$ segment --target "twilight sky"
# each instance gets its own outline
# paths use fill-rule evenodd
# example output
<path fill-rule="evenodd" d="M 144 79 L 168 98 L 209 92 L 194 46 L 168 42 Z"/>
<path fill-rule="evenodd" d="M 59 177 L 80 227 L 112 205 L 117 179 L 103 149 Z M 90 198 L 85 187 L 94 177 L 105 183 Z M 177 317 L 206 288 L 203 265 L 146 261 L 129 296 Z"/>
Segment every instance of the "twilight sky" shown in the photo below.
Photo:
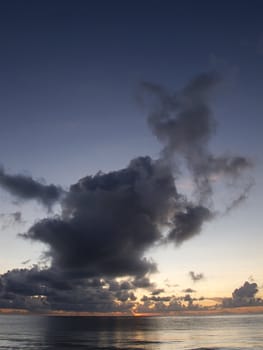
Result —
<path fill-rule="evenodd" d="M 263 106 L 262 102 L 263 80 L 263 34 L 261 1 L 146 1 L 69 1 L 65 0 L 25 1 L 1 0 L 0 5 L 0 87 L 1 93 L 0 116 L 0 247 L 1 251 L 0 282 L 0 308 L 110 312 L 169 312 L 186 308 L 196 308 L 216 302 L 228 307 L 234 306 L 263 305 L 262 301 L 254 298 L 263 296 L 262 216 L 261 211 L 263 158 L 262 154 Z"/>

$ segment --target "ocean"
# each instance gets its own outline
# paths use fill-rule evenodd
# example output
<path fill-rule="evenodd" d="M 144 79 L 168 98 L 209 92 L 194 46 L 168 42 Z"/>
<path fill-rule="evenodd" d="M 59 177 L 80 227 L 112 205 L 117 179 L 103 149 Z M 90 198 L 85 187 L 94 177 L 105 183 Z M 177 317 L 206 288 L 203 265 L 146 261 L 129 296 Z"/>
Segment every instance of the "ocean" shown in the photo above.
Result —
<path fill-rule="evenodd" d="M 179 350 L 183 349 L 208 350 L 229 350 L 233 349 L 240 350 L 246 349 L 263 350 L 263 315 L 241 315 L 188 317 L 184 316 L 176 317 L 77 317 L 0 315 L 0 349 L 13 349 L 60 350 L 64 349 L 113 350 Z"/>

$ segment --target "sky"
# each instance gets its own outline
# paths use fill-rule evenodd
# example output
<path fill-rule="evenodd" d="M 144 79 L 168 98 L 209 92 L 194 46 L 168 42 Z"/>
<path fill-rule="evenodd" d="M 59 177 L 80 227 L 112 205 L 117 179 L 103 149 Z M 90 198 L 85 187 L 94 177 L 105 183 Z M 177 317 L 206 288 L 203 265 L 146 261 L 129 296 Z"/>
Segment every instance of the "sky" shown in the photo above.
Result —
<path fill-rule="evenodd" d="M 262 223 L 261 205 L 263 160 L 262 155 L 263 34 L 261 1 L 140 1 L 97 1 L 67 0 L 25 1 L 1 0 L 0 5 L 0 89 L 1 93 L 0 124 L 0 309 L 23 309 L 39 312 L 65 311 L 139 313 L 166 313 L 184 310 L 202 310 L 215 305 L 222 308 L 255 306 L 262 307 L 263 288 Z"/>

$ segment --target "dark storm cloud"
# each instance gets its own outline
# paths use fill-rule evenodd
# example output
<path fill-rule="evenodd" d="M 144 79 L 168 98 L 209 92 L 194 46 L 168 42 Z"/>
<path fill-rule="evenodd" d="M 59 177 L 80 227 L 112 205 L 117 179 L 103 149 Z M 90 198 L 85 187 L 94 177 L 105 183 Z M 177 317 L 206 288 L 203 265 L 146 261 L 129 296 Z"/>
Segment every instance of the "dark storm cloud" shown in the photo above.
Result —
<path fill-rule="evenodd" d="M 144 95 L 150 94 L 150 105 L 152 110 L 148 117 L 149 124 L 153 132 L 164 145 L 161 156 L 165 159 L 173 162 L 174 157 L 181 157 L 185 160 L 189 170 L 193 177 L 195 188 L 195 192 L 200 204 L 206 204 L 211 202 L 212 190 L 212 177 L 216 175 L 235 177 L 239 175 L 244 169 L 251 167 L 251 163 L 247 158 L 240 156 L 214 156 L 209 150 L 209 142 L 216 129 L 216 123 L 211 111 L 209 103 L 212 92 L 221 79 L 216 72 L 210 72 L 201 74 L 195 78 L 183 89 L 176 94 L 172 94 L 163 87 L 146 82 L 142 84 Z"/>
<path fill-rule="evenodd" d="M 24 237 L 45 243 L 49 248 L 48 252 L 54 266 L 85 276 L 123 276 L 127 275 L 141 277 L 156 270 L 156 264 L 144 257 L 145 252 L 156 243 L 160 243 L 164 238 L 162 232 L 164 227 L 170 227 L 166 240 L 179 244 L 200 232 L 203 222 L 208 220 L 213 216 L 207 208 L 188 203 L 186 199 L 177 193 L 173 175 L 169 166 L 161 161 L 155 161 L 148 157 L 140 157 L 131 161 L 127 168 L 106 174 L 100 173 L 94 176 L 87 176 L 71 187 L 69 191 L 65 196 L 62 205 L 63 211 L 61 217 L 44 219 L 31 227 Z"/>
<path fill-rule="evenodd" d="M 189 275 L 193 282 L 197 282 L 202 280 L 203 278 L 204 280 L 204 276 L 203 273 L 195 273 L 194 271 L 190 271 L 189 274 Z"/>
<path fill-rule="evenodd" d="M 155 303 L 156 309 L 172 311 L 183 307 L 181 301 L 187 302 L 192 308 L 194 299 L 180 300 L 173 297 L 160 297 L 159 292 L 149 278 L 150 274 L 158 270 L 155 262 L 145 256 L 150 248 L 166 243 L 172 242 L 178 245 L 200 233 L 204 223 L 216 217 L 211 205 L 212 199 L 212 176 L 239 177 L 251 164 L 245 157 L 215 156 L 208 150 L 208 142 L 215 129 L 216 124 L 212 116 L 209 105 L 210 92 L 220 79 L 216 73 L 206 73 L 194 79 L 183 89 L 173 96 L 160 86 L 145 83 L 143 88 L 152 93 L 154 110 L 149 117 L 149 123 L 154 133 L 164 145 L 160 158 L 156 160 L 146 157 L 139 157 L 132 160 L 126 168 L 106 173 L 99 172 L 95 175 L 84 177 L 70 187 L 69 191 L 62 191 L 60 187 L 43 184 L 23 175 L 7 175 L 3 169 L 0 170 L 0 185 L 11 193 L 22 199 L 36 199 L 49 208 L 53 203 L 58 202 L 61 206 L 61 214 L 38 221 L 21 237 L 46 244 L 46 256 L 50 261 L 50 267 L 42 270 L 36 267 L 31 269 L 12 270 L 1 276 L 1 291 L 0 306 L 7 305 L 11 299 L 14 305 L 28 304 L 30 308 L 47 308 L 60 310 L 105 311 L 127 310 L 132 307 L 136 299 L 135 293 L 138 288 L 149 289 L 152 294 L 144 303 Z M 192 175 L 195 188 L 195 200 L 190 200 L 184 195 L 178 192 L 175 182 L 180 175 L 180 157 L 185 160 Z M 200 281 L 204 276 L 191 271 L 190 275 L 193 281 Z"/>
<path fill-rule="evenodd" d="M 7 191 L 13 195 L 20 199 L 27 200 L 34 199 L 38 201 L 49 208 L 56 202 L 59 200 L 62 193 L 62 189 L 52 184 L 48 185 L 43 184 L 33 179 L 32 177 L 19 174 L 15 175 L 11 175 L 6 173 L 2 166 L 0 169 L 0 186 Z"/>
<path fill-rule="evenodd" d="M 144 88 L 150 90 L 154 99 L 154 112 L 149 115 L 149 122 L 152 130 L 165 145 L 160 159 L 154 161 L 149 157 L 139 157 L 131 161 L 127 168 L 105 174 L 100 172 L 93 176 L 86 176 L 70 187 L 61 201 L 62 215 L 55 218 L 49 218 L 36 222 L 23 237 L 45 243 L 48 248 L 47 254 L 51 259 L 52 265 L 74 274 L 88 276 L 134 276 L 138 279 L 157 270 L 154 262 L 145 258 L 146 251 L 154 245 L 164 242 L 174 242 L 178 245 L 201 232 L 204 223 L 212 219 L 215 215 L 207 205 L 201 203 L 204 192 L 212 194 L 209 176 L 222 173 L 236 177 L 249 166 L 249 161 L 242 157 L 213 156 L 208 149 L 208 142 L 215 129 L 215 122 L 212 117 L 208 101 L 211 91 L 220 79 L 215 72 L 201 74 L 175 95 L 170 94 L 160 86 L 144 83 Z M 170 159 L 180 153 L 187 161 L 200 196 L 196 204 L 178 192 L 175 184 L 174 167 Z M 30 178 L 26 178 L 26 183 L 35 184 L 36 188 L 40 185 L 41 191 L 34 191 L 34 196 L 46 198 L 44 194 L 49 187 L 36 183 Z M 25 179 L 19 175 L 13 177 L 24 183 Z M 162 234 L 166 228 L 166 235 Z"/>
<path fill-rule="evenodd" d="M 145 251 L 161 238 L 160 226 L 166 224 L 168 213 L 172 208 L 177 197 L 172 174 L 149 157 L 134 159 L 126 169 L 105 174 L 99 173 L 94 176 L 87 176 L 71 187 L 63 203 L 63 212 L 61 218 L 43 220 L 34 225 L 24 237 L 46 243 L 50 248 L 49 253 L 55 266 L 92 276 L 103 275 L 113 276 L 130 275 L 139 277 L 156 270 L 155 264 L 144 257 Z"/>

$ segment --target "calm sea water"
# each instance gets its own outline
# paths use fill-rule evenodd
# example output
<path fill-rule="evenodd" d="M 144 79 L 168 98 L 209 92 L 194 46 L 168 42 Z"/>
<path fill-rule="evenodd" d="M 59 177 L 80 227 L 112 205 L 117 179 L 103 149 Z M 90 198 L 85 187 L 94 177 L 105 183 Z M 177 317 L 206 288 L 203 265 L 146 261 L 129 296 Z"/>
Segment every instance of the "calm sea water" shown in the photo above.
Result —
<path fill-rule="evenodd" d="M 57 317 L 23 316 L 0 316 L 0 349 L 33 349 L 60 350 L 65 349 L 122 350 L 174 350 L 188 349 L 209 350 L 246 349 L 263 350 L 263 315 L 233 316 L 169 317 L 153 317 L 149 318 L 137 317 Z"/>

